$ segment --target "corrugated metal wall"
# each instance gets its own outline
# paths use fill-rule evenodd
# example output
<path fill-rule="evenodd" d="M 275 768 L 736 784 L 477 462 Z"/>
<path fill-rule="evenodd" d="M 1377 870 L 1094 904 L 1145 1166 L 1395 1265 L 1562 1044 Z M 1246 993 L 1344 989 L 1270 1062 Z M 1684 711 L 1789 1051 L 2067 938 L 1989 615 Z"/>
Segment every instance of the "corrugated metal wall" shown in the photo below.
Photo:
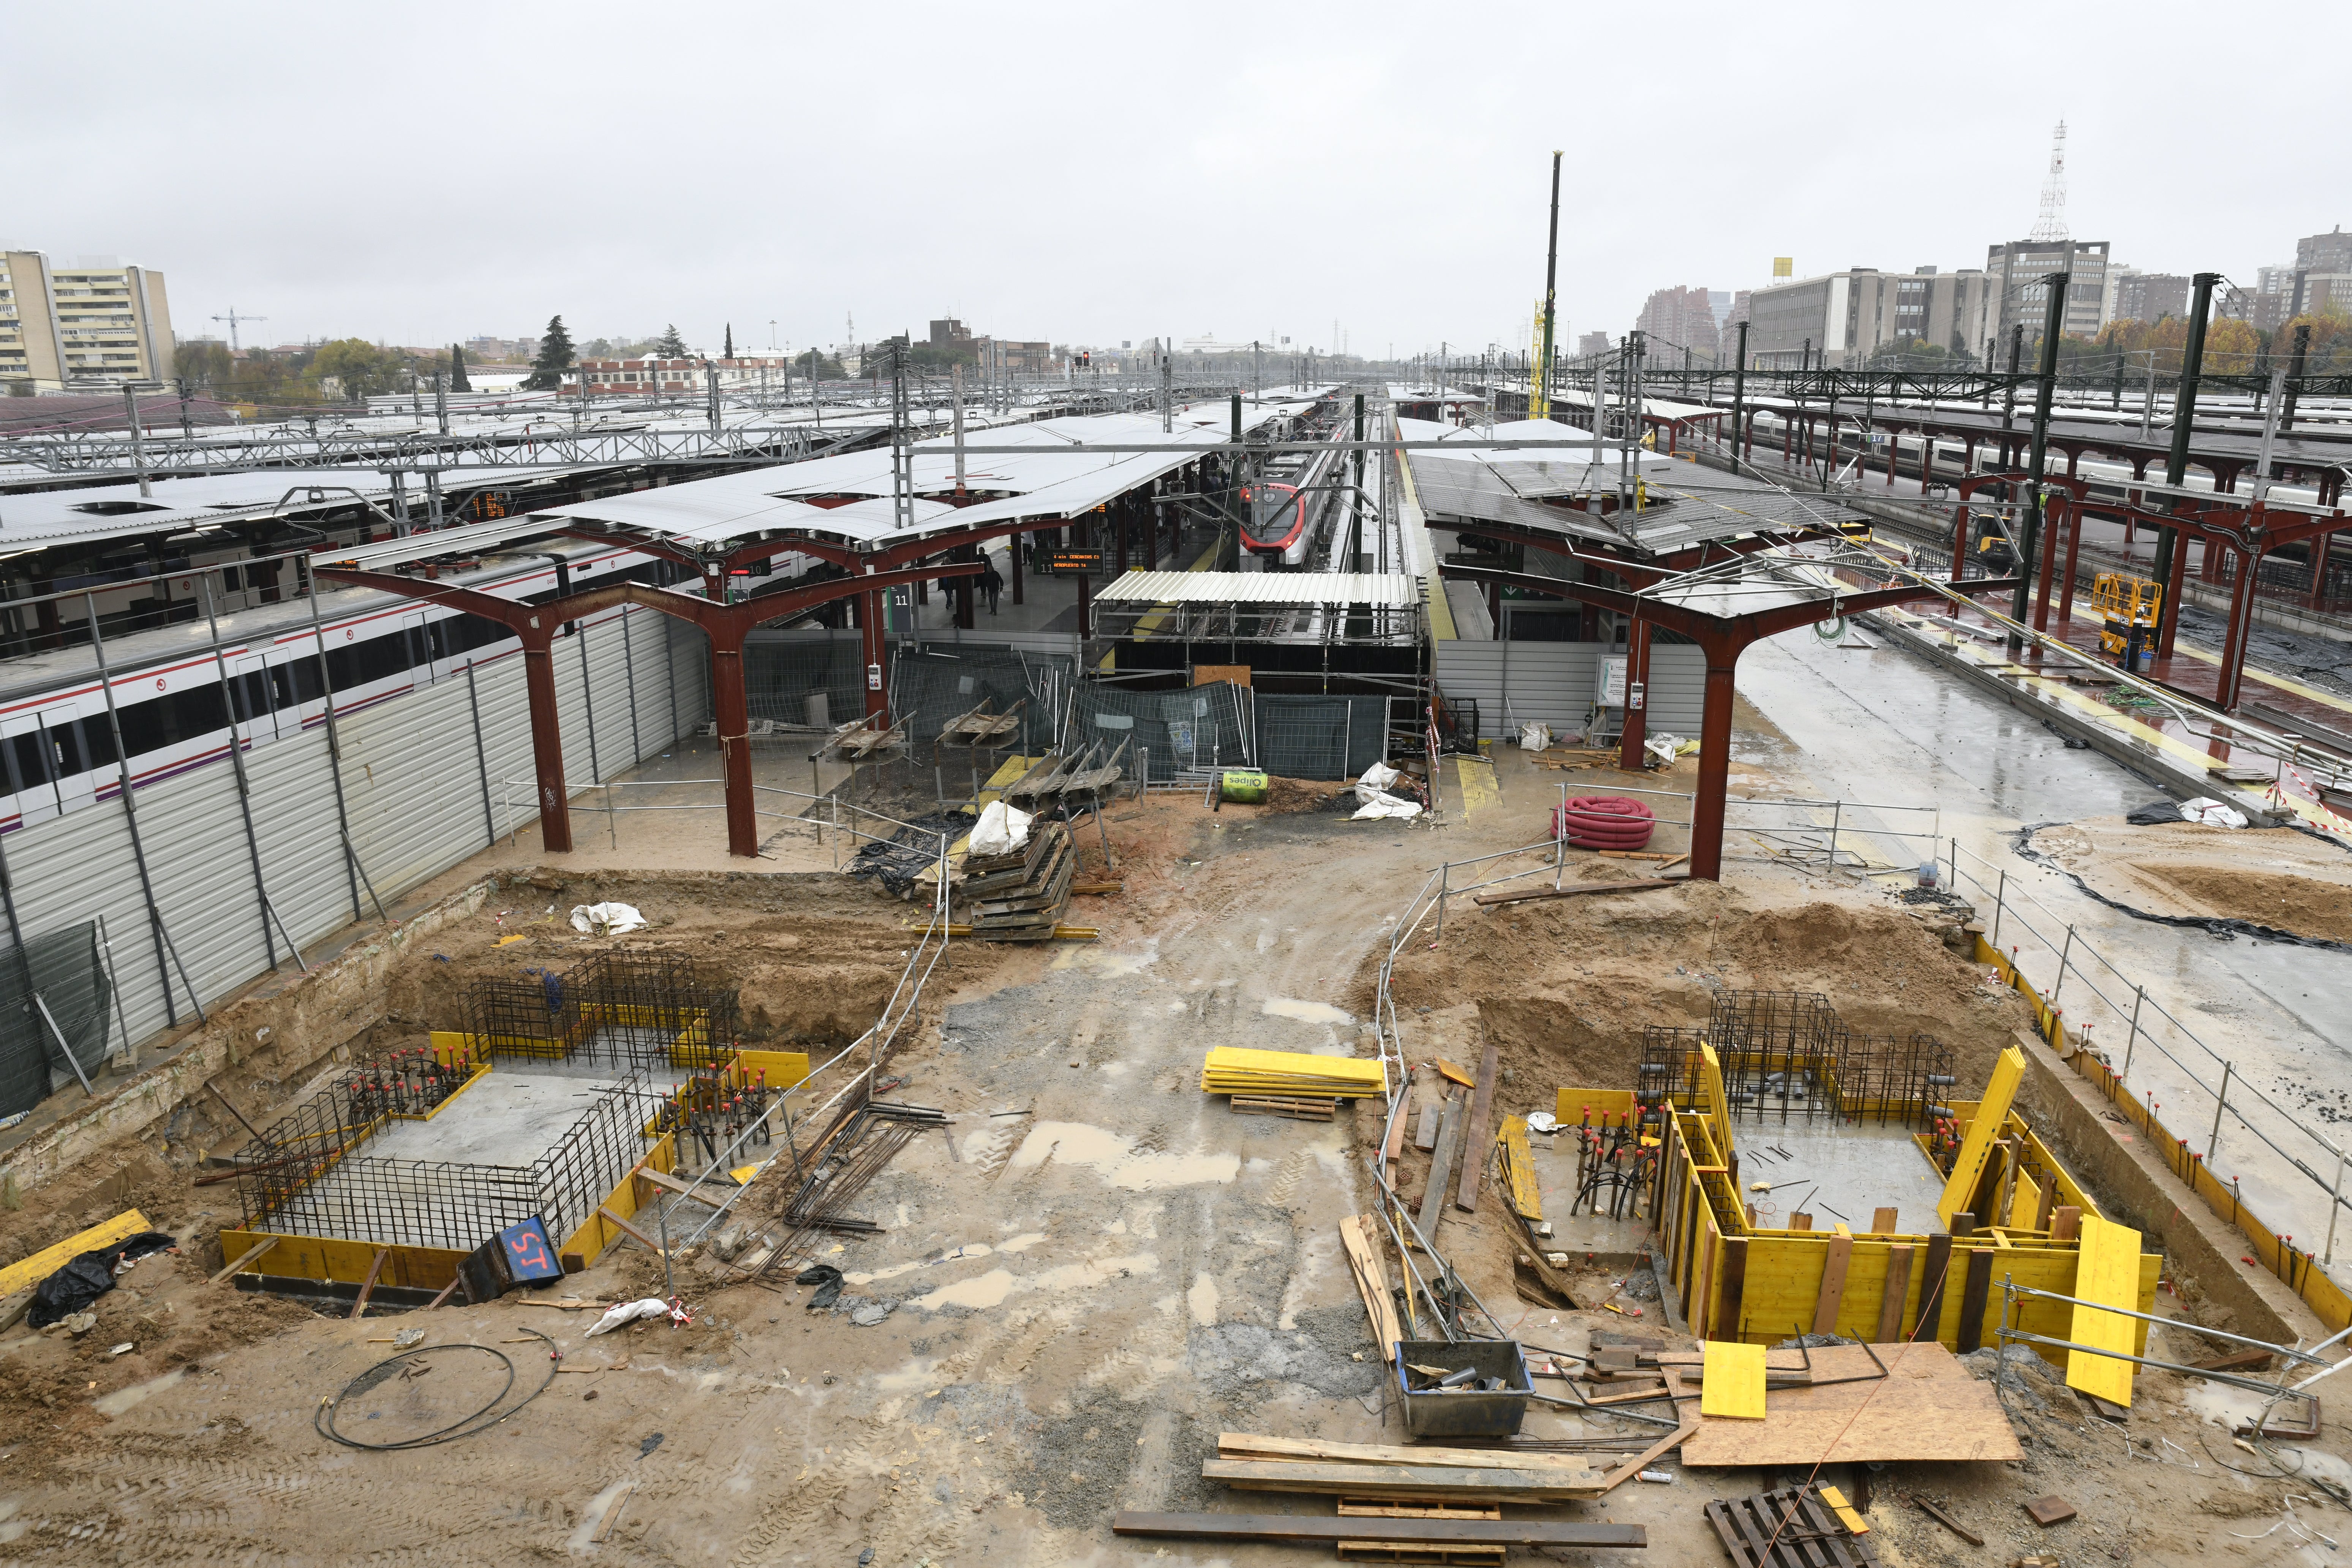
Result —
<path fill-rule="evenodd" d="M 1598 643 L 1439 641 L 1435 646 L 1433 674 L 1446 696 L 1477 701 L 1482 736 L 1498 738 L 1512 732 L 1515 724 L 1540 721 L 1559 731 L 1581 729 L 1596 691 L 1600 657 L 1610 649 Z M 1702 651 L 1694 645 L 1653 642 L 1647 695 L 1650 731 L 1696 737 L 1703 706 L 1705 665 Z"/>
<path fill-rule="evenodd" d="M 531 760 L 522 655 L 515 650 L 457 671 L 339 721 L 344 795 L 353 845 L 377 895 L 387 900 L 480 850 L 509 821 L 530 821 Z M 226 758 L 135 793 L 136 820 L 163 922 L 194 990 L 208 1003 L 266 970 L 270 958 L 233 764 Z M 553 650 L 570 781 L 583 787 L 657 752 L 709 719 L 708 637 L 696 626 L 633 605 L 589 620 Z M 168 1022 L 162 974 L 122 805 L 100 801 L 0 839 L 18 917 L 33 935 L 103 916 L 130 1037 L 139 1040 Z M 260 745 L 246 754 L 254 833 L 270 900 L 286 929 L 305 944 L 338 930 L 357 913 L 342 845 L 324 726 Z M 189 1017 L 187 991 L 174 975 L 171 1009 Z"/>

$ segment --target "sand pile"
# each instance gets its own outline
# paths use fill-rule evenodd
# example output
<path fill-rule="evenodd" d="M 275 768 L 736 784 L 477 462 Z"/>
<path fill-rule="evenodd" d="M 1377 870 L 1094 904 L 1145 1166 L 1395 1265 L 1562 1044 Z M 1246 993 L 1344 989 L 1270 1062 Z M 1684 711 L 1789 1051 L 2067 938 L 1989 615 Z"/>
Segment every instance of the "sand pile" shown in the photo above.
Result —
<path fill-rule="evenodd" d="M 2028 848 L 2069 872 L 2092 894 L 2131 911 L 2170 920 L 2233 920 L 2318 941 L 2352 942 L 2352 855 L 2326 839 L 2284 828 L 2234 830 L 2182 823 L 2139 827 L 2113 817 L 2044 827 L 2033 835 Z"/>
<path fill-rule="evenodd" d="M 1464 905 L 1448 911 L 1444 940 L 1433 949 L 1425 936 L 1398 958 L 1391 984 L 1412 1055 L 1417 1010 L 1473 1002 L 1511 1075 L 1499 1091 L 1510 1110 L 1547 1109 L 1558 1086 L 1632 1087 L 1646 1026 L 1702 1026 L 1718 991 L 1756 989 L 1822 993 L 1855 1034 L 1931 1033 L 1953 1048 L 1962 1098 L 1981 1086 L 2011 1031 L 2029 1023 L 2022 1001 L 1945 948 L 1920 921 L 1873 893 L 1791 906 L 1757 908 L 1739 891 L 1693 882 L 1676 889 L 1482 909 Z"/>

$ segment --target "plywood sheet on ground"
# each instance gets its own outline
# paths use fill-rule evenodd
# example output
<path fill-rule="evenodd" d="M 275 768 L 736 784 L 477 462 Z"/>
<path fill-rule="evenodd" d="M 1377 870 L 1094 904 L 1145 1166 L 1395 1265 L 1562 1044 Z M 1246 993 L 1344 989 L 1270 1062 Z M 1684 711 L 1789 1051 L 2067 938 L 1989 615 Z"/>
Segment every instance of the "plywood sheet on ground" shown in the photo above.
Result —
<path fill-rule="evenodd" d="M 1874 1460 L 2011 1460 L 2022 1457 L 2018 1441 L 1990 1384 L 1974 1379 L 1946 1345 L 1930 1342 L 1874 1347 L 1891 1373 L 1886 1379 L 1772 1390 L 1763 1421 L 1702 1416 L 1698 1432 L 1682 1446 L 1683 1463 L 1696 1467 L 1791 1465 Z M 1869 1377 L 1874 1368 L 1863 1347 L 1815 1349 L 1811 1359 L 1816 1378 Z"/>

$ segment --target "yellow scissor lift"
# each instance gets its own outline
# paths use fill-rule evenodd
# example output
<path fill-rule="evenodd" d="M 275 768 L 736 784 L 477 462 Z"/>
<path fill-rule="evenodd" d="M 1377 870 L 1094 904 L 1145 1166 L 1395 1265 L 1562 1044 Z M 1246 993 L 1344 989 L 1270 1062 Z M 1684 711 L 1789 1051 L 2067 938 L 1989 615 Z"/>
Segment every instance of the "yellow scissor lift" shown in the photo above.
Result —
<path fill-rule="evenodd" d="M 2134 626 L 2143 629 L 2142 647 L 2147 647 L 2146 631 L 2156 625 L 2162 595 L 2160 584 L 2127 574 L 2102 573 L 2095 576 L 2091 603 L 2103 618 L 2101 647 L 2105 653 L 2121 657 L 2126 653 Z"/>

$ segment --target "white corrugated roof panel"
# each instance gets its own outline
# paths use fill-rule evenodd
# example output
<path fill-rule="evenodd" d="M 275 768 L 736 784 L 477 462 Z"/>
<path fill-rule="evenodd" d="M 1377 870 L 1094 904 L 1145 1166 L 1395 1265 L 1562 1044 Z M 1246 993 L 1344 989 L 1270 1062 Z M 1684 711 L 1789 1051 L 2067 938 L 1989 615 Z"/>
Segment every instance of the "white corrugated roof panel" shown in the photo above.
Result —
<path fill-rule="evenodd" d="M 1421 602 L 1419 579 L 1410 574 L 1267 572 L 1249 573 L 1192 573 L 1171 571 L 1129 571 L 1093 595 L 1097 602 L 1159 604 L 1253 604 L 1291 605 L 1370 605 L 1378 607 L 1409 607 Z"/>

